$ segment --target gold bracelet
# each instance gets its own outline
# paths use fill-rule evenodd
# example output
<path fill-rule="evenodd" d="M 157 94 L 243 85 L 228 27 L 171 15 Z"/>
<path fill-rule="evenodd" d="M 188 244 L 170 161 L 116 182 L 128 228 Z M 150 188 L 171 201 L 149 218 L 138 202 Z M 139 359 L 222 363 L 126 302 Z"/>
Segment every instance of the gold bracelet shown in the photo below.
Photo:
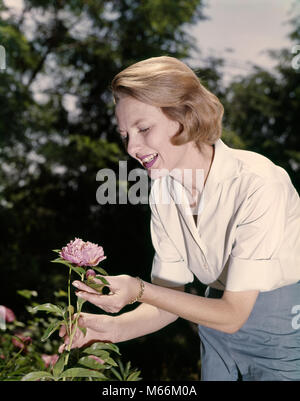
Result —
<path fill-rule="evenodd" d="M 140 283 L 140 289 L 139 293 L 136 298 L 134 298 L 131 302 L 130 300 L 129 304 L 132 304 L 140 300 L 143 295 L 145 287 L 145 285 L 143 281 L 143 280 L 138 277 L 136 277 L 137 281 L 138 279 Z"/>

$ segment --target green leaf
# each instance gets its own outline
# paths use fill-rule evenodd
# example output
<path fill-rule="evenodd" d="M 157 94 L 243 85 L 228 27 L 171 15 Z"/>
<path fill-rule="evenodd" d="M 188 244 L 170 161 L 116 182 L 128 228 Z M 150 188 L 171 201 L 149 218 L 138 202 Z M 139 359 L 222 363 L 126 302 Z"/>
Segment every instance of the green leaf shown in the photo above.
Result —
<path fill-rule="evenodd" d="M 131 365 L 131 363 L 129 360 L 126 365 L 125 372 L 124 371 L 124 376 L 127 377 L 129 373 Z"/>
<path fill-rule="evenodd" d="M 63 312 L 64 313 L 62 308 L 56 305 L 50 303 L 46 303 L 44 304 L 35 306 L 32 310 L 34 313 L 38 311 L 44 311 L 49 313 L 53 313 L 60 316 L 63 316 Z"/>
<path fill-rule="evenodd" d="M 82 298 L 79 297 L 77 300 L 78 306 L 81 311 L 82 304 L 83 305 L 86 301 L 86 300 Z"/>
<path fill-rule="evenodd" d="M 109 283 L 104 277 L 96 275 L 98 276 L 94 277 L 102 281 L 102 283 L 109 286 L 110 284 Z"/>
<path fill-rule="evenodd" d="M 65 265 L 71 269 L 77 274 L 81 277 L 82 274 L 85 274 L 85 269 L 83 267 L 77 266 L 73 266 L 73 264 L 67 261 L 62 258 L 57 258 L 57 259 L 50 261 L 53 263 L 60 263 Z"/>
<path fill-rule="evenodd" d="M 46 341 L 60 326 L 64 322 L 58 322 L 60 323 L 55 322 L 55 323 L 50 324 L 43 335 L 41 339 L 42 342 Z"/>
<path fill-rule="evenodd" d="M 43 371 L 35 371 L 37 372 L 32 372 L 24 376 L 21 380 L 22 381 L 34 381 L 42 379 L 49 378 L 53 380 L 54 378 L 49 372 Z"/>
<path fill-rule="evenodd" d="M 64 367 L 65 359 L 65 354 L 67 353 L 62 353 L 58 360 L 55 364 L 53 368 L 53 374 L 55 378 L 58 378 L 63 371 Z"/>
<path fill-rule="evenodd" d="M 88 368 L 93 369 L 99 370 L 100 369 L 106 369 L 106 366 L 103 364 L 97 361 L 89 356 L 83 356 L 85 357 L 81 357 L 78 361 L 79 364 Z"/>
<path fill-rule="evenodd" d="M 124 366 L 121 360 L 118 360 L 118 364 L 122 375 L 124 377 L 125 376 L 124 373 Z"/>
<path fill-rule="evenodd" d="M 84 377 L 93 377 L 98 378 L 103 380 L 107 380 L 107 378 L 104 374 L 94 370 L 91 370 L 83 368 L 70 368 L 63 372 L 60 376 L 60 378 L 68 378 L 66 377 L 74 378 L 79 377 L 77 378 Z"/>
<path fill-rule="evenodd" d="M 62 251 L 60 249 L 51 250 L 54 252 L 59 253 Z"/>
<path fill-rule="evenodd" d="M 68 312 L 68 307 L 66 306 L 63 310 L 63 319 L 66 321 L 64 322 L 68 322 L 69 317 Z"/>
<path fill-rule="evenodd" d="M 103 350 L 110 350 L 115 352 L 120 355 L 121 355 L 118 347 L 114 344 L 107 342 L 96 342 L 89 347 L 84 350 L 83 352 L 92 354 L 96 351 Z"/>
<path fill-rule="evenodd" d="M 101 350 L 99 349 L 106 350 L 110 350 L 115 352 L 120 355 L 122 355 L 121 354 L 118 347 L 114 344 L 110 343 L 98 342 L 99 343 L 94 343 L 96 349 Z"/>
<path fill-rule="evenodd" d="M 102 293 L 102 289 L 103 289 L 105 285 L 101 284 L 95 283 L 92 278 L 88 277 L 88 279 L 83 281 L 85 282 L 84 283 L 93 289 L 100 293 Z"/>
<path fill-rule="evenodd" d="M 111 369 L 110 371 L 119 379 L 117 380 L 123 381 L 123 379 L 120 374 L 115 368 L 111 368 Z"/>
<path fill-rule="evenodd" d="M 60 257 L 58 258 L 57 258 L 51 261 L 51 263 L 60 263 L 65 265 L 71 268 L 73 267 L 71 263 L 65 260 Z"/>
<path fill-rule="evenodd" d="M 51 263 L 59 263 L 63 264 L 72 269 L 74 266 L 69 262 L 61 258 L 58 258 L 53 260 L 52 259 Z"/>
<path fill-rule="evenodd" d="M 106 363 L 112 366 L 118 366 L 118 364 L 110 357 L 106 359 L 105 362 Z"/>
<path fill-rule="evenodd" d="M 77 267 L 72 266 L 72 270 L 74 271 L 81 276 L 81 275 L 86 273 L 86 270 L 84 268 L 80 266 L 75 266 Z"/>
<path fill-rule="evenodd" d="M 61 297 L 66 297 L 68 296 L 67 292 L 61 289 L 59 290 L 54 292 L 54 296 L 58 298 Z"/>
<path fill-rule="evenodd" d="M 95 266 L 91 267 L 94 268 L 92 269 L 104 275 L 108 275 L 108 273 L 102 268 Z"/>
<path fill-rule="evenodd" d="M 114 344 L 107 342 L 99 341 L 86 348 L 85 348 L 84 352 L 90 350 L 91 352 L 90 351 L 91 355 L 94 351 L 100 350 L 104 350 L 107 349 L 115 352 L 120 355 L 121 355 L 118 347 Z"/>
<path fill-rule="evenodd" d="M 140 371 L 135 371 L 137 372 L 133 372 L 127 377 L 126 381 L 134 381 L 141 380 L 140 376 L 139 378 L 140 375 Z"/>
<path fill-rule="evenodd" d="M 85 327 L 82 327 L 78 326 L 79 329 L 83 334 L 85 338 L 87 330 Z"/>
<path fill-rule="evenodd" d="M 22 296 L 26 298 L 27 299 L 31 299 L 32 296 L 36 297 L 38 295 L 37 292 L 38 291 L 23 289 L 25 290 L 18 290 L 17 293 Z"/>
<path fill-rule="evenodd" d="M 99 357 L 105 361 L 109 358 L 109 353 L 107 351 L 103 350 L 92 350 L 92 347 L 89 347 L 83 351 L 84 353 L 92 355 Z"/>

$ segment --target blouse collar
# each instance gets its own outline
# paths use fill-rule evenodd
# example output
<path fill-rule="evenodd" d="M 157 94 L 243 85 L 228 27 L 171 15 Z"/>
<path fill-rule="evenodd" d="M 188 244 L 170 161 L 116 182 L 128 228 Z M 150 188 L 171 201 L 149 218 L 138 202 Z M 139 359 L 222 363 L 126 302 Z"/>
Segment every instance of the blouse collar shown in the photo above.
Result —
<path fill-rule="evenodd" d="M 231 148 L 224 143 L 220 138 L 214 144 L 214 154 L 213 159 L 206 181 L 203 191 L 205 200 L 205 202 L 212 198 L 217 191 L 220 183 L 224 182 L 224 181 L 229 179 L 233 179 L 238 176 L 239 170 L 239 161 L 234 155 Z M 185 192 L 181 183 L 173 178 L 170 174 L 164 177 L 167 181 L 167 185 L 169 189 L 169 192 L 174 199 L 181 199 L 180 197 L 182 192 L 186 193 Z M 184 203 L 189 201 L 186 196 L 182 199 Z M 177 195 L 177 198 L 174 197 Z"/>

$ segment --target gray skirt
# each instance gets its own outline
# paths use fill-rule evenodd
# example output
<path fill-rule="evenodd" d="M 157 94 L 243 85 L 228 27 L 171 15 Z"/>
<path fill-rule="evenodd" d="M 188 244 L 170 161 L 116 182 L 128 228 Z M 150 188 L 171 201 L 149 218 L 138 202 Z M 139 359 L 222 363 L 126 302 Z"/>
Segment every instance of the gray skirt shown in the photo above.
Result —
<path fill-rule="evenodd" d="M 253 309 L 247 321 L 240 330 L 233 334 L 229 334 L 213 329 L 198 325 L 198 329 L 201 342 L 201 381 L 235 381 L 239 379 L 247 381 L 300 381 L 300 281 L 294 284 L 282 287 L 273 291 L 263 292 L 259 294 Z M 223 291 L 210 288 L 206 297 L 213 298 L 222 298 Z"/>

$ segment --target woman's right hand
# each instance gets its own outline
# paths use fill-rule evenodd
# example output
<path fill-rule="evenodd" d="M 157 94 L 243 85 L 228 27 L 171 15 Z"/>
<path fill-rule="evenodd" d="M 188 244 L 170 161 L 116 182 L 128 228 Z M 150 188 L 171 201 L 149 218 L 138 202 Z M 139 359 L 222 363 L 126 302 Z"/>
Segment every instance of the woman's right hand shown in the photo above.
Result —
<path fill-rule="evenodd" d="M 86 329 L 86 334 L 84 334 L 78 327 L 73 337 L 71 349 L 76 348 L 80 348 L 91 344 L 98 341 L 115 343 L 117 342 L 116 327 L 116 318 L 112 316 L 94 314 L 86 313 L 80 313 L 80 316 L 78 320 L 78 326 Z M 60 328 L 59 335 L 60 337 L 64 337 L 64 343 L 59 348 L 60 353 L 64 351 L 69 343 L 69 337 L 67 334 L 65 325 Z"/>

